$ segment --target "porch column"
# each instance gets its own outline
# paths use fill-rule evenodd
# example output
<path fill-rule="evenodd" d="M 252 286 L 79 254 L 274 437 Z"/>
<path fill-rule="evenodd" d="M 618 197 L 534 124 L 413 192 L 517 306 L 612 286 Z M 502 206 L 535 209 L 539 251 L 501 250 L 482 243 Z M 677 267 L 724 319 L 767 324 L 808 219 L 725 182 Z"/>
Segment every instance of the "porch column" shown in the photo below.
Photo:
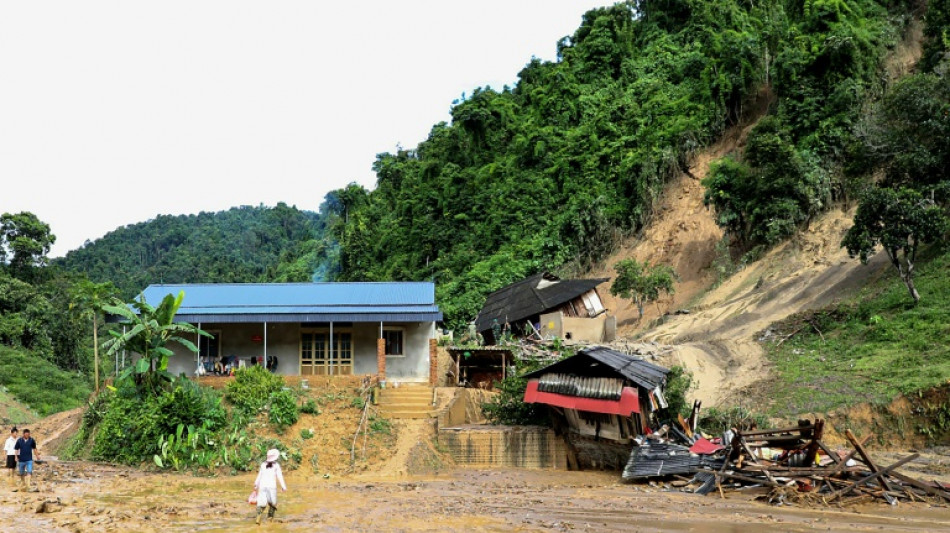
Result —
<path fill-rule="evenodd" d="M 333 330 L 333 323 L 334 322 L 330 321 L 329 328 L 329 337 L 328 356 L 328 360 L 327 375 L 333 375 L 333 351 L 334 347 Z"/>
<path fill-rule="evenodd" d="M 385 339 L 380 337 L 377 341 L 377 361 L 378 377 L 380 381 L 384 381 L 386 378 L 386 366 L 385 343 Z"/>
<path fill-rule="evenodd" d="M 381 382 L 386 379 L 386 361 L 385 350 L 384 327 L 383 321 L 380 321 L 379 326 L 379 335 L 377 341 L 377 362 L 378 378 Z"/>
<path fill-rule="evenodd" d="M 429 382 L 431 386 L 436 386 L 438 381 L 438 368 L 437 339 L 433 338 L 429 338 Z"/>
<path fill-rule="evenodd" d="M 267 362 L 267 323 L 266 320 L 263 324 L 263 364 L 265 369 L 269 368 L 268 367 Z"/>
<path fill-rule="evenodd" d="M 201 353 L 200 349 L 201 347 L 201 335 L 196 332 L 196 338 L 197 342 L 196 344 L 198 351 L 196 354 L 196 373 L 198 368 L 202 368 Z M 198 322 L 197 326 L 198 330 L 201 330 L 201 322 Z"/>

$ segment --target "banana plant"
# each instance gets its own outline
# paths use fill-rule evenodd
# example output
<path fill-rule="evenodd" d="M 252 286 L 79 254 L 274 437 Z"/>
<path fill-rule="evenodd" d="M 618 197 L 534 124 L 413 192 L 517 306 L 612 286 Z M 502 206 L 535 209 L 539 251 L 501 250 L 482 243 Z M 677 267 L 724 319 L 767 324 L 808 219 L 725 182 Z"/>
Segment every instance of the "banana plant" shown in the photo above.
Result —
<path fill-rule="evenodd" d="M 125 349 L 139 355 L 139 359 L 119 376 L 120 380 L 132 378 L 140 392 L 156 394 L 175 378 L 167 370 L 169 357 L 174 353 L 167 345 L 171 342 L 176 342 L 195 354 L 199 350 L 193 342 L 184 337 L 188 335 L 200 335 L 211 338 L 210 334 L 186 322 L 174 322 L 174 318 L 186 294 L 182 291 L 176 296 L 166 295 L 156 308 L 145 301 L 144 296 L 128 305 L 117 302 L 112 305 L 103 306 L 103 311 L 121 317 L 121 324 L 126 326 L 125 331 L 110 331 L 111 338 L 102 345 L 110 357 Z"/>

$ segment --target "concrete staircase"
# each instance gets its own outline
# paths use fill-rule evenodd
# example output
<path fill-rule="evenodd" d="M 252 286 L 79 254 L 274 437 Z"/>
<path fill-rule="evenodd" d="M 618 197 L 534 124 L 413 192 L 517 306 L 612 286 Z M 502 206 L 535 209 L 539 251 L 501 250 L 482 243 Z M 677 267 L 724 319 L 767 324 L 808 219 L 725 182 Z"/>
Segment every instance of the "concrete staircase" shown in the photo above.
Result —
<path fill-rule="evenodd" d="M 378 400 L 378 408 L 383 416 L 394 419 L 422 419 L 434 416 L 434 411 L 432 406 L 433 394 L 433 388 L 427 385 L 401 384 L 397 387 L 389 386 L 381 390 Z"/>

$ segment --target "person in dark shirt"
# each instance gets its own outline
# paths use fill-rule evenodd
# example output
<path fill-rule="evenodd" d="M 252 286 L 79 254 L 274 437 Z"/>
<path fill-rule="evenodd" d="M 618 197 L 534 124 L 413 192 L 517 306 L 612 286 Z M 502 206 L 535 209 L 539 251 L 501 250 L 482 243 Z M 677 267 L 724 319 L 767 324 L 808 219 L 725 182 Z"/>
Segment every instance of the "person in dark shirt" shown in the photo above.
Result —
<path fill-rule="evenodd" d="M 22 437 L 18 439 L 14 447 L 17 457 L 19 475 L 27 490 L 31 492 L 37 491 L 32 486 L 32 475 L 34 459 L 39 461 L 36 442 L 31 436 L 29 429 L 24 429 L 22 433 Z"/>

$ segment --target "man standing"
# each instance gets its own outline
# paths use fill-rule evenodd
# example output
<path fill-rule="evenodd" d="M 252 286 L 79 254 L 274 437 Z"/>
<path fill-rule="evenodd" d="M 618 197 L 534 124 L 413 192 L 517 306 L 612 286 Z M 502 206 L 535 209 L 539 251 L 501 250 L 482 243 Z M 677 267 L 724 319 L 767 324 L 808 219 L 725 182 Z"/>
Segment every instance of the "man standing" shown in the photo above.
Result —
<path fill-rule="evenodd" d="M 33 492 L 36 490 L 32 487 L 32 479 L 31 479 L 33 468 L 34 454 L 37 461 L 40 455 L 36 451 L 37 446 L 35 440 L 31 437 L 29 429 L 24 429 L 22 438 L 18 439 L 15 445 L 15 449 L 17 457 L 19 474 L 24 482 L 28 491 Z"/>
<path fill-rule="evenodd" d="M 16 469 L 16 457 L 15 446 L 19 432 L 15 426 L 11 429 L 11 434 L 6 440 L 3 448 L 6 457 L 5 466 L 9 471 L 9 481 L 11 485 L 15 485 L 14 476 Z"/>

